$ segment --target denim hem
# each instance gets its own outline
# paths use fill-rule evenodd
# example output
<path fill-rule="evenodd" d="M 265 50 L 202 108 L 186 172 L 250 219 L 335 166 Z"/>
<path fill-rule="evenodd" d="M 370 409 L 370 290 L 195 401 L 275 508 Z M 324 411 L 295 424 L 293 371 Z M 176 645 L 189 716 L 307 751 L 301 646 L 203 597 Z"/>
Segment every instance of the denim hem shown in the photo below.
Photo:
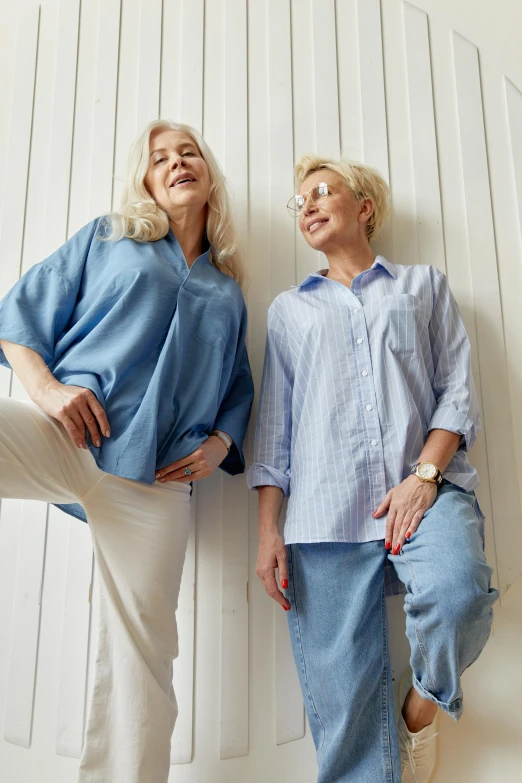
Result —
<path fill-rule="evenodd" d="M 420 682 L 419 682 L 414 675 L 412 681 L 413 686 L 421 698 L 429 700 L 434 703 L 447 714 L 456 721 L 458 721 L 462 715 L 463 711 L 463 698 L 458 698 L 449 704 L 440 701 L 422 686 Z"/>
<path fill-rule="evenodd" d="M 322 738 L 321 742 L 317 744 L 317 752 L 318 754 L 324 744 L 326 732 L 324 724 L 317 710 L 314 698 L 311 692 L 308 676 L 302 641 L 302 637 L 300 625 L 299 610 L 295 585 L 295 575 L 296 565 L 292 557 L 291 546 L 287 546 L 288 556 L 289 575 L 291 588 L 291 602 L 293 605 L 293 609 L 288 616 L 288 622 L 294 621 L 296 629 L 296 637 L 299 642 L 299 649 L 300 663 L 307 696 L 315 717 L 321 726 L 322 732 Z"/>
<path fill-rule="evenodd" d="M 383 637 L 382 645 L 383 647 L 383 660 L 381 694 L 381 710 L 382 720 L 381 727 L 382 733 L 383 755 L 385 779 L 385 783 L 393 783 L 393 776 L 394 772 L 392 758 L 392 752 L 389 721 L 390 717 L 390 699 L 394 699 L 390 686 L 390 663 L 388 641 L 387 610 L 385 596 L 385 590 L 383 585 L 382 595 L 381 616 L 381 625 Z"/>

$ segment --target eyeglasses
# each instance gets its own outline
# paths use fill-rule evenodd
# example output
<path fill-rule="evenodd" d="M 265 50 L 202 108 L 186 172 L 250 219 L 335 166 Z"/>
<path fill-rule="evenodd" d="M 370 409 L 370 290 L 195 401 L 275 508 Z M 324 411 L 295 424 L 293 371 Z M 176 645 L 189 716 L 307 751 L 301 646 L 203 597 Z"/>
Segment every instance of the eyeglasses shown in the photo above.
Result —
<path fill-rule="evenodd" d="M 324 203 L 331 192 L 327 183 L 320 182 L 309 191 L 303 195 L 297 194 L 290 199 L 287 204 L 287 208 L 291 215 L 295 217 L 299 216 L 304 208 L 307 200 L 306 196 L 310 196 L 311 201 L 316 205 Z"/>

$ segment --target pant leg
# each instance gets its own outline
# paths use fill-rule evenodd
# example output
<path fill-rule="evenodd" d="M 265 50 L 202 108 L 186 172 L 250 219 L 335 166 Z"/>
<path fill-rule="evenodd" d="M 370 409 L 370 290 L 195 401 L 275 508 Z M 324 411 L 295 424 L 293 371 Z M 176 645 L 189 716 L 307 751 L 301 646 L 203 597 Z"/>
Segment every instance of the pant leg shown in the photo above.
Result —
<path fill-rule="evenodd" d="M 60 424 L 49 417 L 35 403 L 0 398 L 0 497 L 39 500 L 51 503 L 76 503 L 104 474 L 97 466 L 90 452 L 75 447 Z"/>
<path fill-rule="evenodd" d="M 406 628 L 411 647 L 411 662 L 414 678 L 414 685 L 422 697 L 432 700 L 453 718 L 457 719 L 461 716 L 463 698 L 460 677 L 464 670 L 478 658 L 490 634 L 493 614 L 492 606 L 499 594 L 490 585 L 491 569 L 486 562 L 482 540 L 482 521 L 474 493 L 467 492 L 451 484 L 445 484 L 441 490 L 432 508 L 428 510 L 420 526 L 398 556 L 389 555 L 399 577 L 405 584 L 407 591 L 405 600 Z"/>
<path fill-rule="evenodd" d="M 88 719 L 79 777 L 81 783 L 166 783 L 170 766 L 170 742 L 177 711 L 172 685 L 172 662 L 179 652 L 175 614 L 190 524 L 190 487 L 175 483 L 147 485 L 108 475 L 83 500 L 92 535 L 100 600 L 99 634 L 93 688 L 89 698 Z"/>
<path fill-rule="evenodd" d="M 338 543 L 292 544 L 288 546 L 289 580 L 288 597 L 292 605 L 288 618 L 292 646 L 309 721 L 316 747 L 319 770 L 318 783 L 401 783 L 401 770 L 393 705 L 384 592 L 384 564 L 386 556 L 382 541 L 357 544 Z"/>

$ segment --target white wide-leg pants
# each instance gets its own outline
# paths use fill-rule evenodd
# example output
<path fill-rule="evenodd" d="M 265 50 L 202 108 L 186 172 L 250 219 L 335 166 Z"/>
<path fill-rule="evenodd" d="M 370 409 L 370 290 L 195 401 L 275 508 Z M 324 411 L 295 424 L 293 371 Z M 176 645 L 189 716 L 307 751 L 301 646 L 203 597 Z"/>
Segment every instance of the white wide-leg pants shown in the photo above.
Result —
<path fill-rule="evenodd" d="M 171 736 L 177 714 L 177 707 L 172 685 L 172 661 L 177 656 L 178 644 L 175 614 L 190 524 L 190 486 L 174 482 L 149 485 L 105 473 L 98 468 L 90 452 L 74 446 L 62 426 L 48 416 L 35 404 L 0 398 L 0 497 L 40 500 L 51 503 L 81 503 L 86 512 L 92 537 L 100 597 L 99 636 L 93 689 L 90 695 L 87 726 L 78 783 L 166 783 L 169 771 Z"/>

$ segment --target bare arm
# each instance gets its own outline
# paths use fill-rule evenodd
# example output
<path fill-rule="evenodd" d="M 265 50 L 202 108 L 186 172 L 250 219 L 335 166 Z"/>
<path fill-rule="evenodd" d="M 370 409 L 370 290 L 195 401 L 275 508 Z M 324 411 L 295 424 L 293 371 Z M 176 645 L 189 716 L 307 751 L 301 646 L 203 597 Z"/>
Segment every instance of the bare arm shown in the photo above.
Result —
<path fill-rule="evenodd" d="M 8 361 L 32 400 L 49 415 L 62 423 L 74 444 L 80 448 L 86 448 L 86 427 L 95 446 L 101 445 L 100 430 L 106 437 L 110 437 L 110 427 L 104 410 L 94 394 L 86 388 L 61 384 L 48 369 L 41 355 L 34 350 L 18 344 L 0 340 L 0 344 Z"/>
<path fill-rule="evenodd" d="M 278 523 L 285 493 L 278 487 L 270 486 L 259 486 L 258 491 L 258 523 L 259 541 L 256 573 L 262 582 L 266 592 L 286 610 L 290 609 L 290 604 L 278 587 L 274 570 L 278 567 L 280 586 L 284 589 L 288 586 L 287 554 L 283 539 L 279 532 Z"/>
<path fill-rule="evenodd" d="M 11 366 L 32 400 L 37 403 L 38 392 L 47 385 L 58 382 L 57 381 L 47 367 L 41 355 L 35 351 L 31 349 L 21 345 L 3 340 L 0 340 L 0 345 L 5 355 Z"/>

